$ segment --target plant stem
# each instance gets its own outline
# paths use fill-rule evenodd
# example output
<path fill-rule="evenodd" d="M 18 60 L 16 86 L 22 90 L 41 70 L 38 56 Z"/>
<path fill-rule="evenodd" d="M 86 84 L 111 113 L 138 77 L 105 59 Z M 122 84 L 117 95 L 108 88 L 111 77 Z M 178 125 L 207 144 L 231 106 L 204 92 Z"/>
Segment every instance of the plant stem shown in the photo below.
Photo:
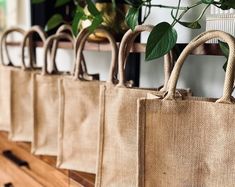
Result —
<path fill-rule="evenodd" d="M 181 0 L 179 0 L 178 5 L 178 9 L 177 9 L 175 17 L 177 18 L 179 12 L 179 8 L 181 3 Z M 173 23 L 177 20 L 174 20 L 172 24 L 175 24 Z"/>
<path fill-rule="evenodd" d="M 178 6 L 171 6 L 156 4 L 150 4 L 152 5 L 147 4 L 143 4 L 143 6 L 154 7 L 162 8 L 175 9 L 185 10 L 189 8 L 187 7 L 179 7 L 178 9 Z"/>
<path fill-rule="evenodd" d="M 150 6 L 146 6 L 145 8 L 145 12 L 143 20 L 141 23 L 142 25 L 144 23 L 150 14 L 151 12 L 151 7 Z M 148 2 L 149 5 L 152 5 L 150 4 L 152 3 Z"/>
<path fill-rule="evenodd" d="M 197 19 L 194 21 L 199 21 L 205 13 L 208 8 L 209 8 L 210 4 L 209 3 L 206 7 L 205 6 L 203 10 Z"/>
<path fill-rule="evenodd" d="M 199 1 L 193 5 L 188 7 L 187 9 L 182 12 L 177 20 L 179 20 L 191 9 L 202 4 L 202 3 L 203 2 Z M 175 19 L 172 24 L 173 27 L 177 22 Z"/>

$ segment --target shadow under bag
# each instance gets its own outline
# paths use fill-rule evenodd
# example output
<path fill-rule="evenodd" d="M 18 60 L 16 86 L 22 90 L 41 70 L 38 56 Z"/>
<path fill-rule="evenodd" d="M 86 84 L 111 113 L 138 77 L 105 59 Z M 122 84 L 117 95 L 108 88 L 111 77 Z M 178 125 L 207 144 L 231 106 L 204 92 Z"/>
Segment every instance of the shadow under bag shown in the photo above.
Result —
<path fill-rule="evenodd" d="M 138 103 L 138 140 L 139 144 L 138 165 L 139 170 L 138 175 L 138 187 L 144 187 L 154 186 L 163 187 L 186 187 L 191 186 L 204 187 L 231 187 L 235 186 L 235 126 L 235 101 L 232 96 L 235 68 L 235 40 L 232 36 L 220 31 L 208 31 L 196 37 L 193 41 L 189 43 L 180 56 L 172 72 L 168 85 L 167 95 L 162 99 L 141 99 Z M 207 41 L 214 38 L 218 38 L 225 41 L 229 46 L 229 56 L 224 85 L 223 95 L 220 99 L 189 97 L 179 97 L 175 95 L 175 90 L 181 69 L 186 59 L 190 52 Z"/>

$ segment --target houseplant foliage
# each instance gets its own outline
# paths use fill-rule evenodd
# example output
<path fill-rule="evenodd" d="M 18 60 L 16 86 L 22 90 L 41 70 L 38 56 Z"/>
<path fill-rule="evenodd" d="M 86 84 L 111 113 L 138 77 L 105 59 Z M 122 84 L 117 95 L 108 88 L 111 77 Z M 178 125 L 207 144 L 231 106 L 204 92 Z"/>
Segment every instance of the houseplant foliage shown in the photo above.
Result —
<path fill-rule="evenodd" d="M 167 53 L 175 46 L 177 39 L 178 34 L 174 27 L 178 23 L 185 27 L 192 29 L 201 29 L 200 21 L 207 9 L 211 6 L 215 6 L 223 10 L 227 10 L 232 8 L 235 9 L 235 0 L 200 0 L 186 7 L 181 5 L 182 0 L 178 0 L 178 6 L 173 6 L 157 4 L 153 4 L 151 0 L 124 0 L 129 5 L 129 9 L 126 15 L 126 22 L 129 27 L 134 31 L 135 26 L 143 23 L 148 17 L 151 13 L 151 9 L 154 7 L 162 8 L 171 9 L 171 15 L 173 19 L 172 23 L 164 22 L 158 23 L 154 28 L 150 34 L 147 42 L 146 51 L 146 60 L 152 60 L 161 57 Z M 54 7 L 63 6 L 73 1 L 76 6 L 72 23 L 73 30 L 75 35 L 77 34 L 79 26 L 83 20 L 90 20 L 91 24 L 89 28 L 91 32 L 100 25 L 103 21 L 102 12 L 98 11 L 93 1 L 91 0 L 57 0 Z M 47 25 L 47 29 L 51 29 L 59 25 L 59 24 L 64 23 L 63 16 L 56 14 L 48 21 Z M 201 12 L 199 12 L 198 16 L 195 20 L 187 21 L 184 20 L 184 16 L 189 12 L 194 10 L 196 7 L 200 7 Z M 82 3 L 86 3 L 89 14 L 86 13 L 81 5 Z M 144 8 L 144 17 L 142 21 L 140 18 L 140 10 Z M 109 0 L 112 2 L 114 10 L 115 10 L 117 0 Z M 31 0 L 35 3 L 41 3 L 47 0 Z M 227 46 L 220 43 L 223 52 Z"/>
<path fill-rule="evenodd" d="M 77 35 L 79 29 L 89 26 L 91 32 L 101 24 L 107 28 L 114 36 L 119 41 L 122 36 L 129 28 L 125 22 L 125 15 L 127 12 L 129 7 L 124 0 L 120 0 L 116 2 L 112 0 L 54 0 L 55 4 L 55 11 L 57 8 L 69 6 L 73 8 L 71 12 L 73 18 L 72 20 L 64 19 L 63 15 L 58 13 L 53 15 L 48 21 L 46 26 L 46 30 L 50 30 L 54 28 L 63 23 L 68 23 L 72 25 L 74 35 Z M 50 1 L 48 0 L 32 0 L 33 3 L 40 3 Z M 101 37 L 102 33 L 98 34 L 96 39 L 92 37 L 95 42 L 99 38 L 98 35 Z"/>

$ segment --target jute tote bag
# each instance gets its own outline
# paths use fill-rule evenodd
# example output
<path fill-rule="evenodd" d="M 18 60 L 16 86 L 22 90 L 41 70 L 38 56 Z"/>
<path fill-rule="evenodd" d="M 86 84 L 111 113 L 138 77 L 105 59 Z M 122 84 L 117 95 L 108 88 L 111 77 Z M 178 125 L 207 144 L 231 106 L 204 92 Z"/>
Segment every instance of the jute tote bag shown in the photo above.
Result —
<path fill-rule="evenodd" d="M 71 42 L 74 49 L 74 41 L 73 37 L 68 34 L 64 33 L 59 33 L 48 38 L 45 45 L 44 50 L 44 62 L 41 74 L 35 74 L 34 93 L 34 134 L 32 144 L 32 153 L 39 155 L 46 155 L 55 156 L 57 155 L 58 129 L 60 116 L 59 111 L 59 80 L 71 74 L 67 72 L 59 72 L 53 69 L 51 74 L 48 70 L 48 59 L 51 45 L 56 41 L 57 45 L 59 40 L 67 40 Z M 54 57 L 51 60 L 52 63 L 56 63 L 54 59 L 57 56 L 51 55 Z M 64 59 L 65 63 L 68 63 L 68 60 Z M 52 67 L 56 67 L 55 65 L 51 65 Z M 55 55 L 57 53 L 54 51 Z"/>
<path fill-rule="evenodd" d="M 11 28 L 6 31 L 3 34 L 1 38 L 1 48 L 0 53 L 1 57 L 0 70 L 0 116 L 0 130 L 4 131 L 8 131 L 10 130 L 11 118 L 11 107 L 10 102 L 11 90 L 10 92 L 11 86 L 11 78 L 10 74 L 12 69 L 13 69 L 11 61 L 6 42 L 7 40 L 7 36 L 15 32 L 19 33 L 24 36 L 25 32 L 25 31 L 19 28 Z"/>
<path fill-rule="evenodd" d="M 143 26 L 137 26 L 134 31 L 129 30 L 124 36 L 120 44 L 119 57 L 119 81 L 118 85 L 106 84 L 101 86 L 100 99 L 100 116 L 99 155 L 97 175 L 96 185 L 97 187 L 104 186 L 116 186 L 129 187 L 137 185 L 137 145 L 137 99 L 146 96 L 148 91 L 161 96 L 164 92 L 157 89 L 129 88 L 125 86 L 124 67 L 126 59 L 129 53 L 129 49 L 137 35 L 144 31 L 150 32 L 153 28 L 153 26 L 141 25 Z M 165 73 L 165 79 L 168 78 L 171 71 L 171 62 L 165 60 L 165 66 L 167 70 Z M 165 89 L 168 81 L 166 79 L 163 89 Z"/>
<path fill-rule="evenodd" d="M 235 163 L 235 101 L 231 94 L 232 94 L 235 70 L 235 39 L 231 36 L 221 31 L 210 31 L 200 35 L 189 44 L 184 50 L 180 56 L 172 72 L 169 82 L 167 95 L 162 99 L 143 99 L 139 101 L 138 131 L 139 143 L 139 174 L 138 176 L 139 186 L 178 187 L 186 187 L 190 186 L 201 187 L 234 187 Z M 228 43 L 230 50 L 224 85 L 223 95 L 220 99 L 188 97 L 179 97 L 175 96 L 175 91 L 180 71 L 185 60 L 192 50 L 209 40 L 218 38 Z"/>
<path fill-rule="evenodd" d="M 105 84 L 100 81 L 87 81 L 82 78 L 81 73 L 81 68 L 82 52 L 86 41 L 90 34 L 91 34 L 88 29 L 84 29 L 78 36 L 77 42 L 80 42 L 78 49 L 75 76 L 68 79 L 64 79 L 61 81 L 60 92 L 60 115 L 61 115 L 59 131 L 59 153 L 57 159 L 57 165 L 59 168 L 76 170 L 89 173 L 96 173 L 97 152 L 99 121 L 99 97 L 100 85 Z M 111 84 L 113 81 L 114 77 L 113 77 L 117 62 L 117 56 L 118 52 L 115 40 L 109 32 L 100 28 L 95 31 L 105 33 L 107 38 L 111 44 L 112 57 L 109 75 L 107 82 Z"/>
<path fill-rule="evenodd" d="M 40 37 L 42 41 L 46 41 L 46 36 L 41 28 L 37 26 L 33 26 L 25 35 L 21 46 L 22 52 L 22 57 L 21 55 L 22 61 L 21 68 L 15 68 L 11 73 L 11 125 L 10 129 L 9 138 L 14 141 L 22 141 L 31 142 L 33 138 L 33 125 L 34 121 L 33 106 L 33 82 L 34 78 L 33 77 L 37 70 L 33 65 L 33 62 L 30 62 L 30 66 L 26 67 L 24 55 L 25 47 L 28 39 L 33 33 L 37 33 Z M 34 46 L 28 46 L 31 48 Z M 28 55 L 33 55 L 32 53 Z"/>

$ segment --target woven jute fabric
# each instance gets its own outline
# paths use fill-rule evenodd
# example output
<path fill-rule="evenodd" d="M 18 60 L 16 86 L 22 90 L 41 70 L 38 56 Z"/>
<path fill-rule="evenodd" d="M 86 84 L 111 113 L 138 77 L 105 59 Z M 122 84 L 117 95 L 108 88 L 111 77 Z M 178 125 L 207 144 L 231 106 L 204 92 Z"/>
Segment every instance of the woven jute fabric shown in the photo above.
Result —
<path fill-rule="evenodd" d="M 138 145 L 137 140 L 137 99 L 145 97 L 148 92 L 162 97 L 165 92 L 155 89 L 132 88 L 125 86 L 124 68 L 129 51 L 130 48 L 134 40 L 141 32 L 145 31 L 150 32 L 154 26 L 141 25 L 143 26 L 137 26 L 134 31 L 129 30 L 124 36 L 120 45 L 119 56 L 119 85 L 106 84 L 101 86 L 100 95 L 100 130 L 99 135 L 98 164 L 96 182 L 96 187 L 107 186 L 118 186 L 126 187 L 137 186 L 138 163 L 137 160 L 137 149 Z M 171 63 L 166 60 L 164 64 L 165 68 L 165 79 L 167 79 L 163 88 L 166 88 L 170 72 Z"/>
<path fill-rule="evenodd" d="M 233 37 L 220 31 L 211 31 L 202 34 L 192 41 L 184 50 L 174 68 L 168 84 L 168 95 L 162 99 L 141 99 L 138 103 L 138 140 L 139 144 L 138 149 L 138 186 L 142 187 L 147 186 L 170 187 L 186 187 L 190 186 L 201 187 L 231 187 L 235 186 L 234 180 L 235 170 L 234 163 L 235 165 L 235 141 L 234 137 L 235 129 L 235 109 L 234 98 L 231 97 L 234 78 L 235 56 L 235 41 Z M 211 39 L 218 37 L 228 43 L 230 48 L 230 52 L 225 79 L 223 97 L 217 100 L 212 98 L 199 98 L 193 97 L 177 98 L 174 93 L 180 70 L 184 61 L 191 50 Z"/>
<path fill-rule="evenodd" d="M 9 138 L 14 141 L 22 141 L 31 142 L 33 137 L 33 121 L 34 123 L 33 116 L 33 75 L 31 71 L 23 71 L 19 69 L 20 70 L 15 70 L 11 71 L 11 125 L 9 134 Z"/>
<path fill-rule="evenodd" d="M 11 103 L 10 105 L 11 97 L 11 71 L 15 68 L 10 66 L 11 65 L 12 65 L 9 52 L 6 44 L 7 38 L 10 34 L 15 33 L 19 33 L 24 36 L 25 31 L 19 28 L 14 27 L 7 30 L 2 34 L 1 39 L 1 48 L 0 52 L 1 56 L 0 69 L 0 111 L 1 115 L 0 120 L 0 130 L 7 131 L 11 130 L 10 129 L 11 119 Z"/>
<path fill-rule="evenodd" d="M 11 116 L 10 99 L 10 87 L 11 83 L 10 74 L 11 70 L 7 67 L 2 65 L 0 65 L 0 111 L 1 115 L 0 120 L 0 130 L 4 131 L 8 131 L 10 130 Z"/>
<path fill-rule="evenodd" d="M 50 48 L 55 42 L 59 42 L 59 40 L 67 40 L 71 42 L 74 47 L 74 40 L 72 36 L 68 34 L 62 33 L 58 33 L 55 35 L 53 35 L 46 40 L 44 48 L 44 61 L 42 71 L 41 73 L 35 74 L 34 79 L 34 133 L 31 152 L 37 155 L 45 155 L 56 156 L 58 153 L 58 131 L 60 115 L 59 112 L 59 80 L 65 77 L 71 75 L 63 72 L 60 73 L 52 69 L 51 74 L 48 70 L 49 65 L 47 57 L 49 56 Z M 54 55 L 50 62 L 51 63 L 55 63 L 55 55 Z M 55 67 L 53 64 L 51 67 Z"/>
<path fill-rule="evenodd" d="M 41 28 L 37 26 L 34 26 L 25 33 L 23 41 L 21 45 L 22 54 L 21 55 L 21 68 L 16 68 L 11 71 L 11 125 L 9 134 L 9 138 L 14 141 L 22 141 L 31 142 L 33 138 L 34 111 L 33 108 L 33 98 L 34 78 L 34 74 L 40 70 L 34 66 L 35 62 L 30 61 L 29 67 L 26 66 L 25 61 L 24 55 L 25 47 L 29 38 L 31 37 L 33 33 L 37 33 L 44 42 L 46 40 L 45 34 Z M 29 52 L 30 59 L 32 59 L 33 54 Z M 28 48 L 33 48 L 32 43 Z"/>
<path fill-rule="evenodd" d="M 57 159 L 57 166 L 60 168 L 69 169 L 91 173 L 96 173 L 97 155 L 99 125 L 99 97 L 100 85 L 105 84 L 100 81 L 86 81 L 81 77 L 82 53 L 86 41 L 90 33 L 88 29 L 84 29 L 79 34 L 76 42 L 79 43 L 77 54 L 77 59 L 75 71 L 75 75 L 69 79 L 64 79 L 61 81 L 60 92 L 60 116 L 61 114 L 59 132 L 59 153 Z M 115 40 L 110 33 L 102 28 L 95 30 L 104 33 L 111 44 L 112 58 L 110 67 L 110 71 L 107 82 L 113 82 L 113 73 L 117 64 L 117 48 Z"/>

